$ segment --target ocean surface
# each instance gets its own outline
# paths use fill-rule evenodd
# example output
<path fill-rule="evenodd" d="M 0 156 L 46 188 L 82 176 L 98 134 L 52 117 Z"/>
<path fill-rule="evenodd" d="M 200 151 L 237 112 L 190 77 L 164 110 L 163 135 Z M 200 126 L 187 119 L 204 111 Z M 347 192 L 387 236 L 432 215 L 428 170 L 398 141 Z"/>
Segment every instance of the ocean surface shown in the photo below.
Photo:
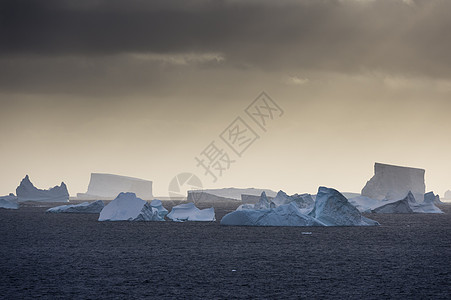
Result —
<path fill-rule="evenodd" d="M 451 299 L 451 205 L 440 206 L 446 214 L 366 215 L 382 223 L 380 227 L 232 227 L 220 226 L 218 221 L 205 223 L 189 222 L 184 223 L 166 222 L 97 222 L 98 215 L 80 214 L 45 214 L 47 208 L 29 205 L 16 210 L 0 209 L 0 299 L 7 299 L 144 299 L 233 299 L 237 298 L 270 299 L 296 299 L 300 298 L 323 299 Z M 217 219 L 235 208 L 223 205 L 216 208 Z"/>

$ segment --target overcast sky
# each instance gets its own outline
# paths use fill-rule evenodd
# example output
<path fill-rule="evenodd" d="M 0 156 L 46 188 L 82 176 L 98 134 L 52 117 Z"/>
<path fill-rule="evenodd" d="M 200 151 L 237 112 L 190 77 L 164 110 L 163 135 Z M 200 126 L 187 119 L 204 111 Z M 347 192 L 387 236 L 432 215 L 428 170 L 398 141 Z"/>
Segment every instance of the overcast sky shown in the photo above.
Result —
<path fill-rule="evenodd" d="M 0 194 L 13 193 L 21 178 L 28 174 L 38 187 L 46 188 L 66 181 L 71 195 L 86 191 L 90 172 L 114 173 L 154 180 L 155 195 L 167 195 L 169 181 L 180 172 L 191 172 L 199 177 L 205 187 L 255 187 L 285 190 L 289 193 L 314 192 L 321 184 L 343 191 L 359 191 L 372 175 L 374 162 L 379 162 L 425 168 L 427 189 L 442 194 L 451 187 L 451 38 L 451 1 L 427 0 L 395 0 L 187 1 L 63 1 L 14 1 L 0 2 L 0 135 L 2 142 L 0 153 Z M 260 136 L 238 157 L 219 136 L 238 116 Z M 214 181 L 195 161 L 212 141 L 235 161 Z M 283 112 L 267 122 L 264 130 L 244 111 L 262 91 L 266 92 Z"/>

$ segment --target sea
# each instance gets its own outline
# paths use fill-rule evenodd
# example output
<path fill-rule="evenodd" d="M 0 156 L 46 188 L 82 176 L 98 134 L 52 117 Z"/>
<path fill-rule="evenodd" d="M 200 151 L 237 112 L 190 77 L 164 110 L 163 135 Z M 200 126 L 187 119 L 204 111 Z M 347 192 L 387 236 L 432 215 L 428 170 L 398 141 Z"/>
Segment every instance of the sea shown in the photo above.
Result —
<path fill-rule="evenodd" d="M 97 222 L 98 215 L 86 214 L 45 214 L 48 204 L 26 204 L 18 210 L 0 209 L 0 299 L 451 299 L 451 204 L 439 205 L 445 214 L 370 214 L 366 216 L 379 222 L 382 226 L 372 227 L 261 227 L 221 226 L 218 222 Z M 217 220 L 237 207 L 224 204 L 214 204 Z M 174 202 L 162 202 L 169 210 Z"/>

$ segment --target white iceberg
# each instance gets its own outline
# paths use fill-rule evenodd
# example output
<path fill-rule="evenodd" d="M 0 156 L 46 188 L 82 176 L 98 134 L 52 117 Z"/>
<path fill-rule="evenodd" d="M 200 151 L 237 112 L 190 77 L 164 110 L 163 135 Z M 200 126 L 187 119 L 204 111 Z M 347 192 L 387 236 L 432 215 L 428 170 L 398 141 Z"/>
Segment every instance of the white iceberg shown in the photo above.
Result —
<path fill-rule="evenodd" d="M 309 215 L 327 226 L 370 226 L 379 225 L 378 222 L 367 218 L 361 215 L 360 211 L 347 200 L 341 193 L 334 189 L 325 187 L 320 187 L 317 194 L 314 208 Z"/>
<path fill-rule="evenodd" d="M 242 226 L 323 226 L 324 224 L 307 215 L 302 213 L 295 201 L 290 203 L 281 205 L 277 207 L 270 208 L 248 209 L 238 209 L 235 211 L 227 214 L 222 218 L 220 223 L 221 225 Z"/>
<path fill-rule="evenodd" d="M 444 199 L 451 200 L 451 190 L 447 190 L 444 194 Z"/>
<path fill-rule="evenodd" d="M 98 220 L 101 221 L 164 221 L 164 217 L 161 216 L 160 210 L 158 207 L 154 207 L 149 203 L 145 201 L 140 198 L 136 197 L 136 194 L 128 192 L 126 193 L 121 192 L 116 198 L 103 208 L 101 212 Z"/>
<path fill-rule="evenodd" d="M 78 204 L 63 205 L 51 208 L 46 211 L 49 213 L 80 213 L 93 214 L 97 214 L 101 212 L 105 205 L 104 205 L 103 201 L 99 200 L 98 201 L 90 202 L 85 202 Z"/>
<path fill-rule="evenodd" d="M 424 169 L 396 166 L 378 163 L 375 163 L 374 170 L 374 176 L 370 179 L 362 190 L 361 195 L 376 200 L 394 200 L 396 201 L 405 197 L 410 190 L 418 202 L 423 202 L 425 191 L 425 183 L 424 179 L 425 171 Z"/>
<path fill-rule="evenodd" d="M 18 198 L 13 194 L 11 193 L 7 196 L 1 196 L 0 199 L 0 208 L 9 209 L 18 209 L 19 207 Z"/>
<path fill-rule="evenodd" d="M 168 214 L 168 210 L 165 208 L 163 206 L 161 201 L 157 199 L 150 201 L 150 206 L 158 211 L 158 214 L 163 221 L 164 219 L 164 217 Z"/>
<path fill-rule="evenodd" d="M 27 201 L 55 202 L 69 202 L 69 195 L 66 184 L 63 181 L 60 186 L 56 186 L 47 190 L 37 189 L 31 182 L 27 174 L 15 191 L 20 202 Z"/>
<path fill-rule="evenodd" d="M 299 208 L 304 209 L 312 209 L 314 205 L 314 201 L 311 195 L 309 194 L 295 194 L 290 196 L 288 195 L 284 192 L 280 190 L 276 196 L 272 201 L 275 205 L 276 207 L 281 205 L 288 204 L 292 202 L 295 202 L 298 206 Z"/>
<path fill-rule="evenodd" d="M 77 198 L 83 200 L 110 200 L 115 198 L 120 192 L 131 192 L 136 194 L 139 198 L 147 200 L 153 199 L 152 190 L 152 181 L 131 177 L 112 174 L 98 173 L 91 173 L 91 176 L 87 192 L 85 193 L 77 193 Z"/>
<path fill-rule="evenodd" d="M 214 208 L 200 209 L 195 206 L 194 203 L 190 202 L 191 203 L 181 204 L 173 207 L 171 211 L 167 216 L 170 219 L 174 221 L 215 221 L 215 215 Z"/>

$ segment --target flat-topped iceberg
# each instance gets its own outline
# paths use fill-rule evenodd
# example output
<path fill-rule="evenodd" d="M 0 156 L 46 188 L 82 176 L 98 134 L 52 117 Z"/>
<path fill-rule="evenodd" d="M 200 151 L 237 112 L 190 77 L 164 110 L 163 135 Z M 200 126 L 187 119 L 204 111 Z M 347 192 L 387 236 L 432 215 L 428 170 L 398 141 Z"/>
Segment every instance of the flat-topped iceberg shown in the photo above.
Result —
<path fill-rule="evenodd" d="M 11 209 L 18 209 L 19 207 L 18 199 L 14 194 L 10 193 L 9 195 L 0 197 L 0 208 Z"/>
<path fill-rule="evenodd" d="M 53 202 L 69 202 L 69 195 L 66 184 L 63 181 L 60 186 L 56 186 L 47 190 L 37 189 L 31 182 L 27 174 L 15 191 L 20 202 L 27 201 Z"/>
<path fill-rule="evenodd" d="M 99 200 L 98 201 L 90 202 L 84 202 L 79 204 L 75 204 L 63 205 L 51 208 L 46 211 L 46 212 L 51 213 L 78 213 L 93 214 L 97 214 L 101 212 L 105 205 L 104 205 L 103 201 Z"/>
<path fill-rule="evenodd" d="M 173 207 L 171 211 L 167 216 L 171 220 L 180 222 L 183 221 L 215 221 L 215 215 L 214 208 L 199 209 L 193 204 L 195 203 L 189 202 L 191 203 L 181 204 Z"/>
<path fill-rule="evenodd" d="M 97 173 L 91 173 L 90 183 L 89 181 L 88 189 L 86 193 L 77 193 L 77 198 L 83 200 L 112 200 L 121 192 L 132 192 L 142 199 L 149 200 L 153 199 L 152 190 L 152 181 L 131 177 L 113 174 Z"/>
<path fill-rule="evenodd" d="M 418 202 L 423 202 L 425 191 L 425 179 L 424 181 L 425 170 L 416 168 L 396 166 L 378 163 L 375 163 L 374 170 L 374 176 L 370 179 L 362 190 L 361 195 L 376 200 L 398 200 L 404 198 L 410 190 Z"/>
<path fill-rule="evenodd" d="M 129 193 L 131 192 L 124 193 L 122 192 L 112 201 L 102 209 L 98 220 L 101 221 L 164 221 L 164 216 L 162 216 L 161 202 L 155 202 L 153 206 L 149 203 L 137 197 L 135 193 Z"/>
<path fill-rule="evenodd" d="M 189 202 L 197 203 L 206 202 L 213 202 L 236 201 L 241 201 L 241 194 L 249 195 L 253 195 L 258 197 L 264 191 L 268 196 L 273 197 L 277 194 L 273 191 L 268 189 L 244 188 L 223 188 L 221 189 L 212 189 L 192 190 L 188 191 L 187 200 Z"/>
<path fill-rule="evenodd" d="M 317 194 L 314 207 L 312 211 L 309 215 L 327 226 L 370 226 L 379 225 L 379 223 L 375 221 L 362 216 L 359 210 L 348 201 L 341 193 L 334 189 L 325 187 L 320 187 Z"/>

